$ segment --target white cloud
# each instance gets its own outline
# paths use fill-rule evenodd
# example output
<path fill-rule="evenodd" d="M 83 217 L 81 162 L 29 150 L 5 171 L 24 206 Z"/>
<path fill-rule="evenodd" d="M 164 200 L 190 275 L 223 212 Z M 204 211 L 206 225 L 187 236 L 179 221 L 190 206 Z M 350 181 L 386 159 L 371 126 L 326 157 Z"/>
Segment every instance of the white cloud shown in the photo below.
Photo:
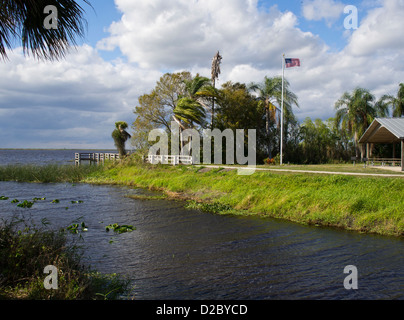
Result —
<path fill-rule="evenodd" d="M 346 52 L 353 55 L 358 56 L 372 55 L 376 53 L 391 53 L 402 54 L 404 50 L 404 44 L 400 30 L 404 30 L 404 0 L 385 0 L 383 7 L 380 7 L 370 10 L 367 16 L 362 20 L 358 30 L 353 33 L 350 39 Z"/>
<path fill-rule="evenodd" d="M 301 68 L 286 69 L 285 74 L 291 85 L 291 89 L 299 96 L 300 109 L 293 110 L 301 121 L 307 116 L 325 119 L 334 115 L 334 102 L 346 91 L 352 91 L 357 85 L 368 89 L 378 96 L 386 93 L 395 95 L 399 83 L 404 81 L 404 63 L 401 58 L 404 53 L 404 44 L 401 40 L 399 31 L 404 29 L 404 0 L 384 0 L 380 5 L 367 7 L 366 11 L 361 11 L 361 23 L 359 29 L 351 32 L 346 48 L 338 52 L 330 52 L 322 39 L 313 33 L 301 31 L 296 13 L 289 11 L 281 12 L 275 5 L 267 10 L 258 10 L 258 0 L 170 0 L 115 0 L 122 13 L 122 19 L 109 27 L 110 37 L 99 42 L 96 49 L 85 44 L 59 62 L 39 62 L 30 58 L 24 58 L 20 50 L 9 53 L 10 60 L 0 63 L 0 131 L 2 138 L 0 147 L 87 147 L 91 145 L 99 147 L 114 147 L 110 135 L 115 121 L 122 120 L 131 123 L 134 119 L 133 110 L 138 101 L 138 96 L 150 91 L 163 72 L 177 72 L 185 69 L 209 77 L 212 57 L 219 49 L 223 57 L 218 86 L 227 81 L 247 83 L 263 81 L 264 77 L 281 75 L 281 57 L 283 52 L 289 57 L 301 58 Z M 306 19 L 336 19 L 341 5 L 336 1 L 306 1 L 304 6 L 318 4 L 317 11 L 306 11 Z M 128 60 L 104 61 L 99 54 L 99 50 L 119 48 Z M 329 13 L 324 9 L 328 2 Z"/>
<path fill-rule="evenodd" d="M 339 1 L 329 0 L 304 0 L 302 8 L 302 12 L 305 19 L 310 20 L 319 21 L 324 19 L 329 26 L 339 18 L 343 12 L 345 5 Z"/>
<path fill-rule="evenodd" d="M 204 67 L 210 64 L 211 59 L 217 50 L 221 51 L 228 64 L 243 64 L 247 61 L 261 67 L 274 67 L 278 62 L 278 58 L 283 51 L 290 51 L 294 48 L 314 47 L 319 43 L 312 33 L 304 33 L 296 27 L 298 21 L 296 16 L 291 12 L 281 12 L 274 7 L 267 12 L 258 11 L 256 0 L 228 0 L 220 1 L 214 0 L 194 1 L 186 0 L 156 1 L 140 0 L 135 2 L 128 0 L 116 0 L 117 4 L 123 15 L 121 20 L 110 26 L 111 37 L 104 39 L 98 44 L 98 48 L 111 49 L 118 47 L 128 57 L 129 61 L 136 63 L 143 67 L 152 68 L 190 68 L 196 65 Z"/>
<path fill-rule="evenodd" d="M 9 133 L 9 139 L 2 139 L 1 146 L 16 147 L 15 140 L 20 140 L 20 147 L 27 147 L 40 146 L 43 140 L 44 134 L 50 139 L 60 138 L 57 143 L 64 137 L 64 144 L 54 147 L 64 147 L 76 144 L 81 145 L 80 139 L 90 143 L 114 146 L 109 134 L 113 131 L 115 121 L 123 120 L 129 123 L 133 122 L 133 110 L 137 102 L 137 97 L 151 87 L 161 74 L 157 71 L 136 68 L 120 61 L 106 62 L 99 57 L 96 50 L 85 45 L 67 56 L 65 60 L 54 62 L 39 62 L 31 58 L 24 58 L 19 49 L 9 53 L 9 61 L 0 64 L 0 74 L 5 75 L 0 78 L 0 114 L 8 114 L 0 118 L 0 131 Z M 24 138 L 20 135 L 24 129 Z M 88 131 L 82 129 L 87 127 Z"/>

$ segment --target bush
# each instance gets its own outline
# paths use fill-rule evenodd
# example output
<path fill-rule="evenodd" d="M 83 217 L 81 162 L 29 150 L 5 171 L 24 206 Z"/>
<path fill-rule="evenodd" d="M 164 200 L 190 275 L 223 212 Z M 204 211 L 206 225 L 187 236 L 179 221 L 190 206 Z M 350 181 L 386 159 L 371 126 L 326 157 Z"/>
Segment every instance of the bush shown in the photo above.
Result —
<path fill-rule="evenodd" d="M 29 299 L 33 300 L 42 299 L 71 300 L 108 298 L 113 299 L 118 298 L 120 294 L 128 293 L 129 282 L 116 275 L 102 275 L 81 264 L 81 254 L 78 246 L 73 243 L 68 244 L 65 230 L 56 231 L 48 230 L 44 226 L 39 228 L 34 225 L 28 226 L 25 221 L 13 219 L 10 223 L 4 220 L 0 228 L 0 299 Z M 58 271 L 58 290 L 46 290 L 43 283 L 47 275 L 43 271 L 48 264 L 56 267 Z"/>

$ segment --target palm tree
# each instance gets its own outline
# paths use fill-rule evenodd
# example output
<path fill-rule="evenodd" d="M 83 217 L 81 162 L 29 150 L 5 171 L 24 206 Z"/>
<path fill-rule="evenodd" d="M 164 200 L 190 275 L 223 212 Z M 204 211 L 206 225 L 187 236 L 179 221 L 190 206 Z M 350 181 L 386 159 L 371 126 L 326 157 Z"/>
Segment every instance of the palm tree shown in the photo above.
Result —
<path fill-rule="evenodd" d="M 221 72 L 220 66 L 222 58 L 218 50 L 217 52 L 213 58 L 212 61 L 211 72 L 211 76 L 212 84 L 213 88 L 215 88 L 216 80 Z M 212 98 L 212 102 L 211 119 L 211 128 L 213 131 L 214 123 L 214 114 L 215 102 L 214 98 Z"/>
<path fill-rule="evenodd" d="M 345 92 L 335 104 L 335 109 L 337 110 L 335 120 L 337 127 L 341 126 L 347 130 L 353 140 L 355 145 L 356 155 L 358 158 L 358 140 L 363 134 L 374 119 L 378 115 L 382 116 L 385 112 L 385 110 L 381 104 L 374 103 L 375 99 L 374 95 L 370 93 L 367 89 L 357 88 L 351 93 Z M 363 155 L 363 150 L 360 151 Z"/>
<path fill-rule="evenodd" d="M 31 52 L 33 56 L 39 59 L 52 60 L 56 60 L 65 56 L 71 44 L 76 45 L 76 37 L 84 37 L 86 22 L 83 17 L 84 11 L 82 7 L 73 0 L 0 0 L 0 57 L 6 60 L 7 56 L 6 49 L 11 49 L 13 44 L 13 39 L 21 39 L 24 54 Z M 57 10 L 57 28 L 53 29 L 45 26 L 44 22 L 47 16 L 43 10 L 49 5 L 54 6 Z M 88 0 L 82 0 L 87 4 L 91 6 Z"/>
<path fill-rule="evenodd" d="M 278 113 L 278 119 L 280 118 L 280 109 L 276 107 L 275 103 L 279 106 L 281 105 L 282 95 L 282 77 L 278 76 L 270 78 L 265 77 L 263 83 L 259 84 L 254 83 L 249 86 L 249 90 L 258 92 L 258 98 L 264 106 L 266 117 L 266 131 L 268 142 L 267 146 L 269 158 L 272 158 L 272 149 L 270 135 L 271 122 L 272 123 L 280 122 L 277 118 L 277 111 Z M 284 78 L 284 105 L 285 117 L 288 123 L 294 119 L 292 108 L 292 104 L 298 106 L 298 101 L 297 97 L 289 88 L 289 82 Z M 287 124 L 285 127 L 287 131 Z"/>
<path fill-rule="evenodd" d="M 184 143 L 182 136 L 182 131 L 188 128 L 193 128 L 195 123 L 201 126 L 205 125 L 204 124 L 206 115 L 203 106 L 195 100 L 189 97 L 185 97 L 178 100 L 177 104 L 173 112 L 174 112 L 173 118 L 180 127 L 180 132 L 181 150 L 183 149 Z M 188 141 L 191 139 L 189 136 Z M 191 145 L 188 146 L 191 148 Z"/>
<path fill-rule="evenodd" d="M 404 116 L 404 83 L 400 83 L 399 85 L 399 89 L 397 93 L 397 96 L 395 97 L 391 95 L 384 95 L 379 101 L 380 104 L 383 105 L 391 106 L 392 107 L 392 111 L 393 117 L 400 117 Z"/>
<path fill-rule="evenodd" d="M 198 93 L 206 87 L 210 85 L 210 79 L 206 77 L 202 77 L 197 74 L 193 79 L 189 80 L 184 80 L 185 88 L 186 95 L 193 99 L 197 99 L 198 97 Z"/>
<path fill-rule="evenodd" d="M 115 123 L 115 129 L 112 133 L 112 137 L 119 153 L 120 158 L 121 158 L 126 155 L 125 144 L 125 143 L 131 136 L 125 129 L 129 128 L 127 123 L 123 121 L 120 121 Z"/>
<path fill-rule="evenodd" d="M 188 97 L 185 97 L 180 99 L 177 103 L 176 107 L 173 111 L 176 119 L 181 121 L 184 123 L 180 123 L 180 126 L 183 130 L 187 128 L 193 128 L 194 124 L 203 125 L 206 116 L 205 111 L 203 107 L 200 103 L 193 99 Z"/>
<path fill-rule="evenodd" d="M 193 78 L 188 80 L 188 79 L 183 80 L 184 88 L 184 95 L 178 97 L 180 98 L 175 102 L 175 107 L 173 110 L 173 118 L 175 122 L 179 125 L 180 130 L 181 150 L 183 147 L 184 143 L 182 140 L 182 131 L 190 128 L 194 128 L 196 124 L 202 127 L 205 125 L 205 119 L 206 115 L 202 98 L 197 94 L 205 87 L 210 86 L 210 79 L 197 75 Z"/>
<path fill-rule="evenodd" d="M 204 88 L 210 86 L 210 79 L 196 75 L 195 77 L 189 80 L 187 79 L 183 80 L 184 88 L 183 93 L 185 94 L 179 96 L 177 101 L 175 102 L 175 106 L 173 110 L 173 118 L 179 125 L 182 130 L 189 128 L 193 128 L 195 124 L 204 125 L 204 119 L 206 115 L 203 109 L 205 105 L 202 101 L 202 96 L 198 95 Z"/>

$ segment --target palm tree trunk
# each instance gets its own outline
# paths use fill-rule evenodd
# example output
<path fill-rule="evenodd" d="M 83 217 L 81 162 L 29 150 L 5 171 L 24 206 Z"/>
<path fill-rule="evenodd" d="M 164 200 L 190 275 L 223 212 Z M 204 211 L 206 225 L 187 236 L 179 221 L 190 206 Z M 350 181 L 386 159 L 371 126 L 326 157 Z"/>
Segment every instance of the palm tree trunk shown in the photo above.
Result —
<path fill-rule="evenodd" d="M 268 151 L 268 155 L 269 159 L 272 159 L 272 152 L 270 136 L 270 131 L 269 116 L 270 118 L 269 108 L 266 108 L 266 131 L 268 142 L 267 140 L 268 146 L 267 144 Z"/>
<path fill-rule="evenodd" d="M 215 129 L 214 128 L 214 114 L 215 104 L 214 97 L 212 97 L 212 106 L 211 121 L 211 130 Z M 213 88 L 215 88 L 215 79 L 213 79 Z"/>

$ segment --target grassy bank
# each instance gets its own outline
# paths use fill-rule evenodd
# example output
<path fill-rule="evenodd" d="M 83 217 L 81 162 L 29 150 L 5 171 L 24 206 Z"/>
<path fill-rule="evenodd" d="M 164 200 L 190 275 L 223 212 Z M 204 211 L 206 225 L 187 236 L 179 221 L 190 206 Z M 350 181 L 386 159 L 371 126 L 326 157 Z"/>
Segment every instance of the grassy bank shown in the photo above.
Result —
<path fill-rule="evenodd" d="M 76 166 L 70 165 L 64 165 L 51 164 L 42 166 L 28 165 L 14 165 L 0 166 L 0 181 L 38 182 L 46 183 L 53 182 L 79 182 L 89 175 L 103 170 L 103 166 L 89 165 Z"/>
<path fill-rule="evenodd" d="M 404 236 L 404 182 L 402 178 L 363 177 L 334 175 L 324 175 L 301 173 L 279 173 L 258 171 L 250 176 L 237 175 L 237 170 L 223 170 L 219 169 L 207 170 L 200 167 L 133 165 L 118 165 L 93 173 L 83 181 L 91 183 L 121 184 L 162 191 L 169 197 L 190 200 L 189 206 L 198 207 L 207 211 L 219 213 L 235 213 L 250 214 L 285 219 L 305 224 L 336 227 L 363 232 L 400 236 Z"/>
<path fill-rule="evenodd" d="M 364 232 L 398 236 L 404 236 L 404 181 L 402 177 L 393 178 L 362 176 L 354 176 L 258 171 L 249 176 L 237 175 L 237 170 L 209 169 L 199 167 L 148 165 L 131 162 L 124 164 L 110 164 L 106 166 L 63 166 L 51 165 L 42 167 L 28 166 L 12 166 L 0 167 L 0 181 L 57 182 L 83 182 L 101 184 L 114 184 L 134 186 L 147 189 L 162 191 L 169 198 L 188 200 L 187 206 L 210 212 L 225 214 L 247 214 L 279 218 L 310 225 L 329 226 Z M 329 171 L 342 170 L 341 166 L 333 167 L 315 166 L 315 170 Z M 352 172 L 364 172 L 361 166 L 346 166 L 345 170 Z M 311 169 L 305 165 L 304 170 Z"/>

